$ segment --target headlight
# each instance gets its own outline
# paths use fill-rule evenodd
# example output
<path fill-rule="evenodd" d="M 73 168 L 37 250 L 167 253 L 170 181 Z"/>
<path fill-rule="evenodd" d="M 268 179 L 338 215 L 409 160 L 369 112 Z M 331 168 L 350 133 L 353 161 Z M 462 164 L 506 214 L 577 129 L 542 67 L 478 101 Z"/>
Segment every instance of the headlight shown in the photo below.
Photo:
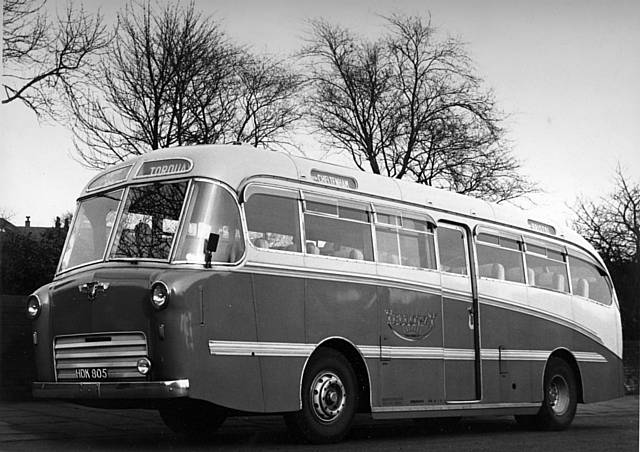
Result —
<path fill-rule="evenodd" d="M 39 299 L 36 295 L 32 295 L 28 297 L 27 306 L 27 315 L 31 320 L 35 320 L 39 315 L 41 311 L 42 306 Z"/>
<path fill-rule="evenodd" d="M 146 358 L 142 358 L 137 361 L 137 369 L 139 373 L 143 375 L 147 375 L 149 372 L 151 368 L 151 364 L 150 360 Z"/>
<path fill-rule="evenodd" d="M 162 282 L 157 282 L 152 285 L 151 294 L 151 303 L 154 308 L 158 310 L 166 309 L 169 301 L 169 291 L 166 285 Z"/>

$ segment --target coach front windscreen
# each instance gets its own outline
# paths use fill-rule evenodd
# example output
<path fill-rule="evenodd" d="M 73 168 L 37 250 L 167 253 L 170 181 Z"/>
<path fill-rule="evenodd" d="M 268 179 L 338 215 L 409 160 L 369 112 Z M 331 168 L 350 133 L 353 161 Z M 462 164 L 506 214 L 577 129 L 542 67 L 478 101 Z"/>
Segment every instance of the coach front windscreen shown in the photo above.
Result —
<path fill-rule="evenodd" d="M 204 263 L 207 252 L 207 243 L 213 232 L 217 242 L 211 261 L 225 263 L 236 261 L 243 253 L 241 221 L 237 204 L 230 192 L 216 184 L 203 181 L 180 181 L 176 182 L 157 182 L 101 193 L 80 201 L 73 226 L 60 262 L 59 272 L 83 265 L 105 260 L 139 260 L 168 261 L 174 255 L 174 260 L 181 262 Z"/>

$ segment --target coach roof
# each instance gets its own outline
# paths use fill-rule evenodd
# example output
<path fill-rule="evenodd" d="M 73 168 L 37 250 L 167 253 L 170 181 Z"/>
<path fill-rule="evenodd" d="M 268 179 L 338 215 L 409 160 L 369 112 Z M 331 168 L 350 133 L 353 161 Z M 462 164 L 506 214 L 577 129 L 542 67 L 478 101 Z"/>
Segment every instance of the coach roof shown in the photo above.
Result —
<path fill-rule="evenodd" d="M 262 150 L 246 145 L 200 145 L 159 149 L 109 168 L 90 181 L 83 191 L 83 196 L 108 185 L 117 185 L 154 179 L 155 174 L 143 174 L 143 169 L 156 163 L 162 167 L 156 174 L 160 178 L 201 177 L 217 179 L 238 190 L 248 179 L 263 176 L 295 180 L 329 186 L 326 182 L 339 181 L 341 189 L 405 202 L 439 210 L 447 210 L 471 217 L 518 227 L 527 230 L 531 230 L 530 219 L 523 210 L 514 207 L 495 204 L 479 199 L 436 188 L 360 171 L 356 169 L 296 156 L 277 151 Z M 560 225 L 544 221 L 557 230 L 557 237 L 567 239 L 588 249 L 592 248 L 578 234 Z M 117 176 L 115 180 L 108 180 L 109 174 Z M 106 184 L 100 185 L 101 180 L 107 180 Z"/>

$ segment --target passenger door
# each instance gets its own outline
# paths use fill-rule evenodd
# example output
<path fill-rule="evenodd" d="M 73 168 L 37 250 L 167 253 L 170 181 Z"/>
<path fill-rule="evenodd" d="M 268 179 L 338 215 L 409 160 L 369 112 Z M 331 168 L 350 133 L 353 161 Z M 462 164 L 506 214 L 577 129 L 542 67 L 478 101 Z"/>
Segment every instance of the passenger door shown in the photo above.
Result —
<path fill-rule="evenodd" d="M 479 365 L 479 348 L 477 344 L 477 297 L 473 296 L 475 284 L 473 284 L 471 269 L 469 262 L 470 250 L 467 230 L 464 227 L 448 223 L 440 223 L 437 229 L 438 245 L 442 286 L 443 332 L 445 395 L 446 401 L 469 401 L 478 399 L 477 380 Z"/>

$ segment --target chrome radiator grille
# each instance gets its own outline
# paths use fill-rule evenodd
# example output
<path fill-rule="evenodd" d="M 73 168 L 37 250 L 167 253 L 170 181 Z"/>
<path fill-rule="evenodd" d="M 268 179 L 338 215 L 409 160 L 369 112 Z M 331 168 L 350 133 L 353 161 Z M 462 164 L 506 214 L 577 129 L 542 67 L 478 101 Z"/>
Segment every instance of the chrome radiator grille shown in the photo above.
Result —
<path fill-rule="evenodd" d="M 81 380 L 81 369 L 107 369 L 108 380 L 143 380 L 147 377 L 140 374 L 137 369 L 137 361 L 142 358 L 148 357 L 148 352 L 146 338 L 142 332 L 127 332 L 123 333 L 112 333 L 66 336 L 59 336 L 54 339 L 55 364 L 57 381 Z"/>

